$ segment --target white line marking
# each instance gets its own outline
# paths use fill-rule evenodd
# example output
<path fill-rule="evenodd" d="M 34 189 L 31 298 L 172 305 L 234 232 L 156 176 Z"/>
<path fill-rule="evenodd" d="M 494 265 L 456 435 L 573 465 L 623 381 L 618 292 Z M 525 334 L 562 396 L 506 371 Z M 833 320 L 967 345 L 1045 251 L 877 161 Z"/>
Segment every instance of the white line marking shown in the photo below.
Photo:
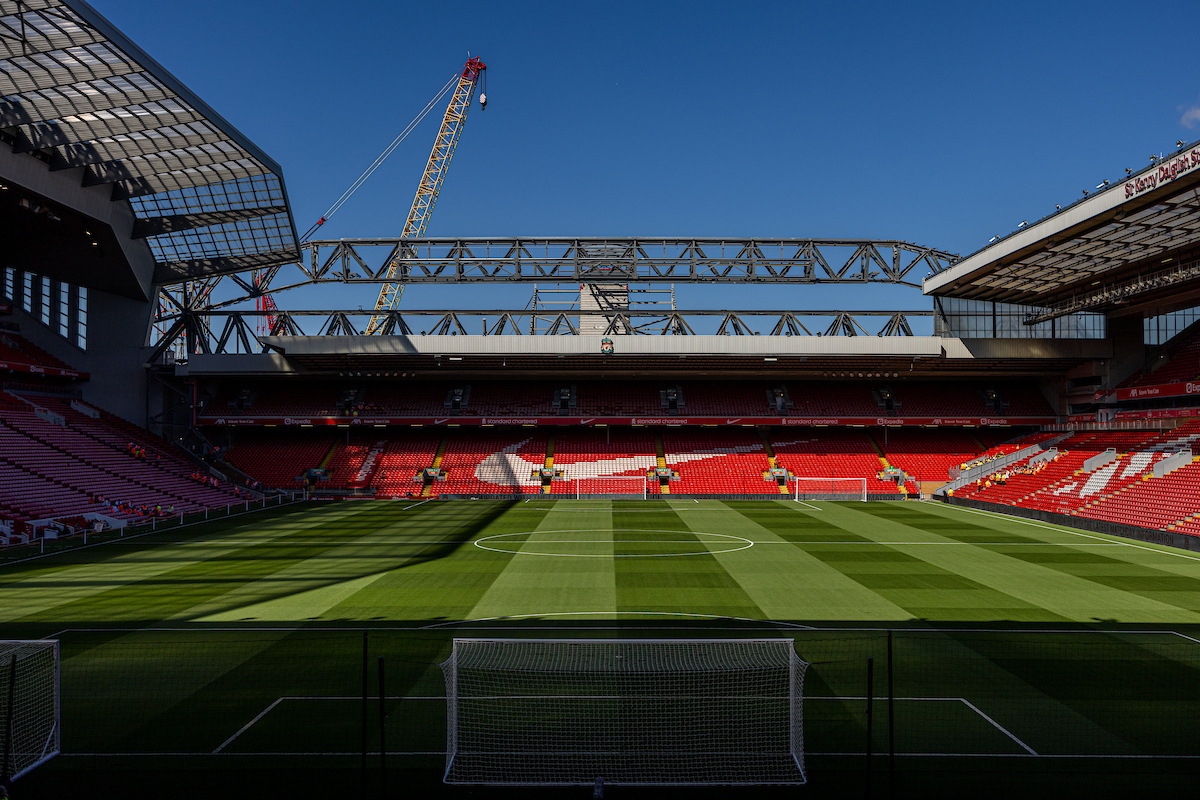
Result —
<path fill-rule="evenodd" d="M 714 555 L 741 551 L 754 546 L 755 542 L 740 536 L 707 532 L 691 532 L 696 536 L 707 536 L 720 537 L 728 542 L 714 541 L 685 541 L 664 543 L 697 544 L 726 544 L 731 545 L 725 549 L 670 553 L 642 553 L 638 554 L 608 553 L 581 553 L 543 552 L 524 549 L 531 544 L 535 546 L 545 543 L 601 543 L 617 545 L 626 542 L 614 540 L 545 540 L 537 539 L 515 542 L 521 549 L 507 550 L 482 544 L 489 541 L 497 543 L 508 541 L 505 537 L 558 533 L 597 533 L 644 532 L 683 535 L 685 531 L 646 529 L 605 529 L 601 530 L 558 530 L 515 532 L 482 537 L 473 542 L 474 546 L 483 550 L 513 555 L 557 557 L 598 558 L 645 558 Z M 740 546 L 731 546 L 739 542 Z M 656 544 L 660 542 L 647 542 Z"/>
<path fill-rule="evenodd" d="M 437 499 L 436 497 L 431 497 L 426 500 L 413 504 L 403 507 L 400 511 L 406 511 Z"/>
<path fill-rule="evenodd" d="M 212 754 L 218 754 L 226 747 L 232 743 L 235 739 L 250 728 L 278 705 L 284 698 L 280 697 L 274 701 L 214 750 Z"/>
<path fill-rule="evenodd" d="M 1002 546 L 1025 547 L 1124 547 L 1124 543 L 1113 542 L 1061 543 L 1036 541 L 1020 542 L 907 541 L 847 540 L 751 540 L 740 537 L 757 545 L 867 545 L 892 546 L 919 546 L 998 547 Z M 401 540 L 371 540 L 347 539 L 329 540 L 307 539 L 301 542 L 290 541 L 282 542 L 276 539 L 260 540 L 239 539 L 235 542 L 239 545 L 267 546 L 272 545 L 291 548 L 307 545 L 370 546 L 374 547 L 423 546 L 453 544 L 460 545 L 484 540 L 492 537 L 482 537 L 481 539 Z M 170 547 L 228 547 L 231 541 L 207 540 L 206 541 L 170 543 Z M 618 543 L 656 543 L 642 540 L 614 540 Z M 493 536 L 528 535 L 539 531 L 514 534 L 497 534 Z M 568 532 L 590 533 L 594 531 L 582 529 Z M 604 529 L 621 534 L 623 529 Z M 660 531 L 664 533 L 687 533 L 684 531 Z M 583 542 L 601 540 L 562 540 Z M 554 543 L 559 540 L 538 540 Z M 682 543 L 676 541 L 658 543 Z"/>
<path fill-rule="evenodd" d="M 361 756 L 361 752 L 350 753 L 346 752 L 230 752 L 215 753 L 199 752 L 166 752 L 164 753 L 64 753 L 59 756 L 95 758 L 100 757 L 196 757 L 217 755 L 223 757 L 230 757 L 234 756 L 251 757 L 336 757 Z M 415 756 L 435 756 L 444 757 L 446 751 L 394 751 L 388 750 L 386 755 Z"/>
<path fill-rule="evenodd" d="M 1088 534 L 1062 527 L 1038 523 L 1018 517 L 946 504 L 945 507 L 998 519 L 1015 522 L 1071 535 L 1102 541 L 1107 541 L 1104 536 Z M 1111 542 L 1112 544 L 1144 550 L 1155 553 L 1173 556 L 1195 561 L 1200 561 L 1200 557 L 1189 555 L 1169 549 L 1159 549 L 1126 541 Z"/>
<path fill-rule="evenodd" d="M 1036 756 L 1039 754 L 1016 736 L 989 716 L 968 700 L 964 698 L 957 698 L 963 703 L 992 725 L 1011 739 L 1031 755 Z"/>
<path fill-rule="evenodd" d="M 729 620 L 760 623 L 764 621 L 741 617 L 683 612 L 645 611 L 607 611 L 587 611 L 553 612 L 499 616 L 466 620 L 440 622 L 422 626 L 416 630 L 425 630 L 483 622 L 526 619 L 556 616 L 582 616 L 605 615 L 628 616 L 675 616 L 693 618 Z M 771 621 L 772 624 L 804 630 L 818 630 L 810 626 L 797 623 Z"/>
<path fill-rule="evenodd" d="M 779 627 L 818 632 L 893 632 L 901 634 L 971 633 L 1057 635 L 1112 635 L 1135 636 L 1150 635 L 1179 637 L 1200 644 L 1198 640 L 1171 629 L 1132 630 L 1069 628 L 1062 629 L 931 627 L 864 627 L 816 626 L 785 621 L 682 612 L 646 611 L 610 611 L 582 611 L 550 612 L 448 621 L 419 626 L 298 626 L 176 627 L 147 626 L 138 628 L 104 627 L 67 628 L 54 634 L 119 632 L 132 633 L 179 632 L 214 632 L 233 633 L 322 631 L 368 633 L 372 631 L 416 631 L 504 620 L 535 619 L 548 616 L 597 615 L 630 616 L 669 616 L 749 622 L 758 625 L 721 627 L 707 626 L 664 626 L 652 628 L 658 630 L 702 630 L 775 631 Z M 624 626 L 585 626 L 560 625 L 556 626 L 539 626 L 536 630 L 624 630 Z M 479 626 L 480 630 L 531 630 L 526 626 Z"/>
<path fill-rule="evenodd" d="M 1200 755 L 1105 754 L 1039 754 L 1037 758 L 1050 759 L 1126 759 L 1149 760 L 1200 760 Z M 214 753 L 204 752 L 131 752 L 127 753 L 61 753 L 58 758 L 123 758 L 172 757 L 212 757 Z M 361 752 L 223 752 L 217 755 L 222 758 L 243 757 L 361 757 Z M 897 753 L 897 757 L 991 758 L 1033 758 L 1028 753 Z M 388 751 L 386 755 L 413 756 L 433 756 L 444 757 L 445 751 Z M 855 752 L 807 752 L 805 756 L 838 757 L 842 756 L 863 757 L 863 751 Z"/>
<path fill-rule="evenodd" d="M 803 501 L 796 500 L 795 502 L 808 508 L 819 511 L 824 511 L 820 508 Z"/>

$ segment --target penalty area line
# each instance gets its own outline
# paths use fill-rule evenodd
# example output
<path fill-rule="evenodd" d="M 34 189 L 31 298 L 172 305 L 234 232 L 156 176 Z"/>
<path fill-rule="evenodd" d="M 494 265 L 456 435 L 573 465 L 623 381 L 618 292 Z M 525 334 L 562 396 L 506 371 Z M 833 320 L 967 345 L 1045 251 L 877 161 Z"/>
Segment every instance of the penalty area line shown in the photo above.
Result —
<path fill-rule="evenodd" d="M 214 750 L 211 754 L 218 754 L 229 745 L 243 733 L 249 729 L 283 701 L 285 698 L 279 697 L 237 731 Z"/>

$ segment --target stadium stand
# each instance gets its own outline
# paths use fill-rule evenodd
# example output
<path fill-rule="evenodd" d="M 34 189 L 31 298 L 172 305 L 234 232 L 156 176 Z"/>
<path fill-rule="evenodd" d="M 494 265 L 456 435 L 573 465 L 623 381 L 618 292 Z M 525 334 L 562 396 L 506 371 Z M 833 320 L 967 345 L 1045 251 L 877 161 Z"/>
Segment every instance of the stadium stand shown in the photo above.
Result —
<path fill-rule="evenodd" d="M 74 371 L 74 368 L 63 362 L 28 340 L 20 336 L 6 332 L 0 334 L 0 363 L 7 364 L 19 364 L 53 370 L 65 370 Z"/>
<path fill-rule="evenodd" d="M 680 480 L 670 483 L 670 494 L 779 494 L 778 487 L 773 481 L 763 480 L 770 468 L 766 448 L 762 439 L 756 431 L 714 428 L 695 431 L 683 429 L 667 429 L 662 435 L 663 447 L 666 466 L 679 472 Z"/>
<path fill-rule="evenodd" d="M 976 437 L 963 429 L 946 429 L 930 430 L 897 428 L 882 431 L 875 436 L 877 444 L 881 445 L 886 461 L 921 482 L 947 481 L 951 470 L 975 458 L 985 449 Z"/>
<path fill-rule="evenodd" d="M 215 487 L 189 479 L 195 467 L 173 452 L 169 446 L 142 430 L 87 405 L 59 398 L 38 396 L 26 397 L 0 391 L 0 496 L 0 505 L 15 518 L 27 521 L 98 512 L 121 520 L 149 516 L 151 508 L 163 513 L 185 513 L 237 503 L 240 496 L 228 484 Z M 131 445 L 145 456 L 130 454 Z"/>
<path fill-rule="evenodd" d="M 581 478 L 590 479 L 612 476 L 644 476 L 647 470 L 658 466 L 654 437 L 643 429 L 625 430 L 608 428 L 604 431 L 597 429 L 566 429 L 556 433 L 552 466 L 563 471 L 562 479 L 551 482 L 551 494 L 570 494 L 575 491 L 574 481 Z M 599 485 L 608 492 L 628 488 L 630 481 L 614 482 Z M 651 481 L 651 492 L 657 492 L 656 482 Z"/>
<path fill-rule="evenodd" d="M 433 483 L 429 488 L 432 495 L 532 494 L 540 491 L 541 480 L 531 473 L 542 468 L 545 460 L 547 437 L 545 432 L 529 429 L 511 432 L 461 431 L 449 437 L 441 466 L 447 472 L 447 480 Z"/>
<path fill-rule="evenodd" d="M 1186 467 L 1157 479 L 1153 474 L 1155 463 L 1177 452 L 1191 453 L 1200 441 L 1200 423 L 1192 422 L 1174 429 L 1161 431 L 1087 432 L 1076 434 L 1058 443 L 1058 454 L 1040 467 L 1024 464 L 1016 465 L 988 481 L 964 487 L 955 495 L 1039 510 L 1157 528 L 1162 528 L 1197 511 L 1196 485 Z"/>
<path fill-rule="evenodd" d="M 1156 369 L 1139 371 L 1119 384 L 1117 388 L 1173 383 L 1200 378 L 1200 326 L 1194 330 L 1186 331 L 1177 339 L 1171 342 L 1171 351 L 1167 360 Z"/>
<path fill-rule="evenodd" d="M 773 431 L 770 438 L 777 462 L 794 475 L 806 477 L 845 477 L 866 478 L 868 495 L 896 497 L 902 492 L 895 482 L 878 478 L 885 465 L 871 437 L 865 430 L 849 428 L 820 428 L 808 430 Z"/>
<path fill-rule="evenodd" d="M 285 489 L 294 489 L 298 484 L 297 479 L 310 469 L 319 468 L 338 440 L 336 431 L 289 430 L 285 437 L 266 430 L 240 431 L 236 443 L 225 452 L 226 459 L 237 468 L 259 480 L 264 486 Z"/>
<path fill-rule="evenodd" d="M 414 476 L 434 464 L 442 434 L 436 433 L 415 433 L 397 436 L 389 440 L 388 445 L 380 460 L 379 469 L 371 483 L 377 490 L 376 497 L 402 497 L 422 494 L 423 481 L 413 481 Z"/>

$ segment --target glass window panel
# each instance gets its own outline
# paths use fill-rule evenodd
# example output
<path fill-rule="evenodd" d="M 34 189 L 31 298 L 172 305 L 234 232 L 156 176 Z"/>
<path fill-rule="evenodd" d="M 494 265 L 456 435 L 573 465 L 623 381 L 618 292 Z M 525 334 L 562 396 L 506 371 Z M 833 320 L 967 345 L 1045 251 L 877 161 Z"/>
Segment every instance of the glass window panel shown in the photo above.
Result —
<path fill-rule="evenodd" d="M 86 350 L 87 334 L 87 287 L 78 286 L 76 317 L 76 343 L 79 348 Z"/>

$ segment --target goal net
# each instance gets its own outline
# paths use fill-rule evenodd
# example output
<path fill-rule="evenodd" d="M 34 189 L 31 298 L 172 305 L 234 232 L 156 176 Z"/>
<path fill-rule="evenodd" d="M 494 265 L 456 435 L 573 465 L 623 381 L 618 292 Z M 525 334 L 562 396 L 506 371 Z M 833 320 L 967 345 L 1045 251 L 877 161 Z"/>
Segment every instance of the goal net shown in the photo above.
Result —
<path fill-rule="evenodd" d="M 812 500 L 845 500 L 866 501 L 866 478 L 818 477 L 801 477 L 793 476 L 793 499 L 797 501 Z"/>
<path fill-rule="evenodd" d="M 693 640 L 604 639 L 542 640 L 454 639 L 452 655 L 441 665 L 447 686 L 447 754 L 444 781 L 455 784 L 592 785 L 601 777 L 605 784 L 805 784 L 802 705 L 804 674 L 808 665 L 796 655 L 791 639 Z"/>
<path fill-rule="evenodd" d="M 595 497 L 639 499 L 647 499 L 647 478 L 643 475 L 626 475 L 624 476 L 594 476 L 574 479 L 574 492 L 576 499 Z"/>
<path fill-rule="evenodd" d="M 15 779 L 60 753 L 59 656 L 58 641 L 0 640 L 0 759 L 0 781 Z"/>

